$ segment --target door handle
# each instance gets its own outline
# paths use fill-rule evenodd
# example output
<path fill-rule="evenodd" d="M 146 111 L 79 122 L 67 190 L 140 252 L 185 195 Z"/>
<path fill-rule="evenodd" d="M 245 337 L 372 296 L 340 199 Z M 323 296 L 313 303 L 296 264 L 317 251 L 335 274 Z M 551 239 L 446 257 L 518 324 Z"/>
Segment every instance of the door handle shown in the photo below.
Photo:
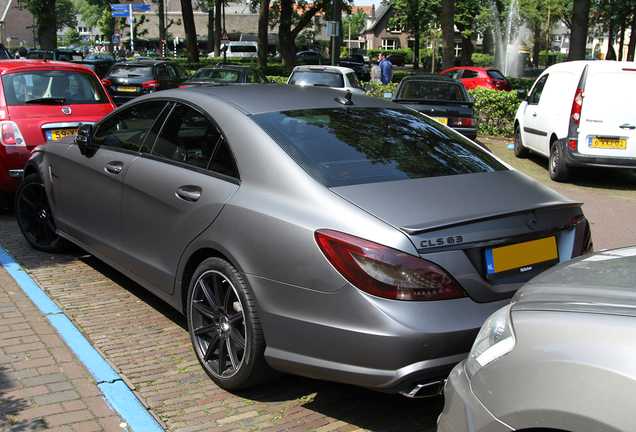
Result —
<path fill-rule="evenodd" d="M 186 201 L 191 202 L 196 202 L 201 196 L 201 188 L 194 186 L 186 186 L 176 189 L 176 195 L 180 198 Z"/>
<path fill-rule="evenodd" d="M 109 162 L 105 167 L 105 171 L 106 171 L 112 174 L 119 174 L 123 169 L 123 163 L 121 162 Z"/>
<path fill-rule="evenodd" d="M 622 129 L 629 129 L 631 130 L 636 129 L 636 126 L 626 123 L 620 126 L 618 126 Z"/>

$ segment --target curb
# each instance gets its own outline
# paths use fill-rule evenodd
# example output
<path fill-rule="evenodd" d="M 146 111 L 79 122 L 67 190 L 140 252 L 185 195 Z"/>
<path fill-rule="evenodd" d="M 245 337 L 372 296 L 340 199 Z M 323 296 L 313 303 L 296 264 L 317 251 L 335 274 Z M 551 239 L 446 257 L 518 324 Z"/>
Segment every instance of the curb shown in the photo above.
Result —
<path fill-rule="evenodd" d="M 63 312 L 3 248 L 0 248 L 0 263 L 15 280 L 18 285 L 33 302 L 54 328 L 95 380 L 107 403 L 127 424 L 133 432 L 164 432 L 163 428 L 143 405 L 119 375 L 106 361 Z"/>

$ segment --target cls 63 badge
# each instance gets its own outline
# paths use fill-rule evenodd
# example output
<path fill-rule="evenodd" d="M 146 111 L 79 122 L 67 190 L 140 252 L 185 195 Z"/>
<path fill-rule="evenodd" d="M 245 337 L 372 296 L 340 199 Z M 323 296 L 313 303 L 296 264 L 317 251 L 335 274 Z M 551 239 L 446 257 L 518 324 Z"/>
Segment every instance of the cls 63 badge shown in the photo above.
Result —
<path fill-rule="evenodd" d="M 439 237 L 441 238 L 423 240 L 421 243 L 421 247 L 425 248 L 449 245 L 463 242 L 462 236 L 452 236 L 448 237 Z"/>

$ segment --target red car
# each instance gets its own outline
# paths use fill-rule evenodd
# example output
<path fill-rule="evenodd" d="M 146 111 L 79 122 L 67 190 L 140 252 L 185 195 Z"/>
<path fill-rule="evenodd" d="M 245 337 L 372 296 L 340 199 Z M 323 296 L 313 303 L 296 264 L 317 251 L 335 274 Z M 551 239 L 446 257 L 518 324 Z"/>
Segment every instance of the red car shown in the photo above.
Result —
<path fill-rule="evenodd" d="M 85 66 L 63 61 L 19 60 L 0 60 L 0 211 L 4 210 L 11 194 L 16 191 L 22 177 L 22 171 L 32 149 L 38 145 L 53 141 L 65 136 L 74 134 L 79 123 L 94 123 L 116 108 L 94 72 Z"/>
<path fill-rule="evenodd" d="M 390 55 L 386 56 L 386 60 L 388 60 L 394 65 L 399 67 L 404 66 L 406 62 L 405 60 L 405 56 L 400 54 L 388 54 Z"/>
<path fill-rule="evenodd" d="M 456 67 L 445 70 L 441 74 L 460 80 L 468 90 L 480 87 L 488 88 L 498 90 L 510 91 L 512 88 L 510 83 L 500 71 L 493 68 L 471 67 L 465 67 Z"/>

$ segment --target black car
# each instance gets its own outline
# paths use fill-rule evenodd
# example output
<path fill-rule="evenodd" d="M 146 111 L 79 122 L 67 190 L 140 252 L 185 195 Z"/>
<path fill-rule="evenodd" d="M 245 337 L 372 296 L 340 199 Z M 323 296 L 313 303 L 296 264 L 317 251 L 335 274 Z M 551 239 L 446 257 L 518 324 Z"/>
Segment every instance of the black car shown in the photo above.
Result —
<path fill-rule="evenodd" d="M 414 75 L 403 78 L 392 97 L 392 101 L 407 106 L 425 114 L 461 133 L 471 139 L 476 139 L 477 135 L 476 120 L 474 112 L 474 98 L 470 97 L 464 85 L 461 81 L 444 76 L 434 75 Z"/>
<path fill-rule="evenodd" d="M 352 53 L 345 56 L 341 57 L 341 61 L 353 62 L 358 63 L 365 64 L 365 60 L 363 55 L 358 53 Z"/>
<path fill-rule="evenodd" d="M 59 60 L 63 61 L 80 60 L 84 57 L 80 52 L 68 49 L 42 50 L 44 49 L 31 49 L 27 55 L 27 59 L 36 59 Z"/>
<path fill-rule="evenodd" d="M 358 79 L 362 82 L 370 82 L 370 73 L 366 67 L 362 64 L 356 61 L 346 61 L 344 56 L 339 63 L 340 66 L 347 67 L 354 70 Z"/>
<path fill-rule="evenodd" d="M 91 59 L 86 58 L 82 60 L 71 60 L 71 62 L 84 65 L 88 67 L 93 70 L 100 79 L 105 77 L 109 71 L 111 67 L 115 64 L 115 60 L 109 60 L 97 58 Z"/>
<path fill-rule="evenodd" d="M 173 61 L 162 59 L 136 59 L 115 63 L 102 80 L 102 83 L 117 106 L 121 105 L 143 94 L 151 93 L 156 91 L 179 87 L 182 82 L 188 79 L 188 74 L 183 68 Z"/>
<path fill-rule="evenodd" d="M 180 87 L 184 87 L 192 85 L 198 85 L 216 83 L 224 84 L 229 83 L 257 83 L 264 84 L 270 82 L 265 74 L 259 69 L 251 67 L 234 65 L 227 65 L 215 65 L 205 66 L 196 71 L 188 80 L 181 83 Z"/>

